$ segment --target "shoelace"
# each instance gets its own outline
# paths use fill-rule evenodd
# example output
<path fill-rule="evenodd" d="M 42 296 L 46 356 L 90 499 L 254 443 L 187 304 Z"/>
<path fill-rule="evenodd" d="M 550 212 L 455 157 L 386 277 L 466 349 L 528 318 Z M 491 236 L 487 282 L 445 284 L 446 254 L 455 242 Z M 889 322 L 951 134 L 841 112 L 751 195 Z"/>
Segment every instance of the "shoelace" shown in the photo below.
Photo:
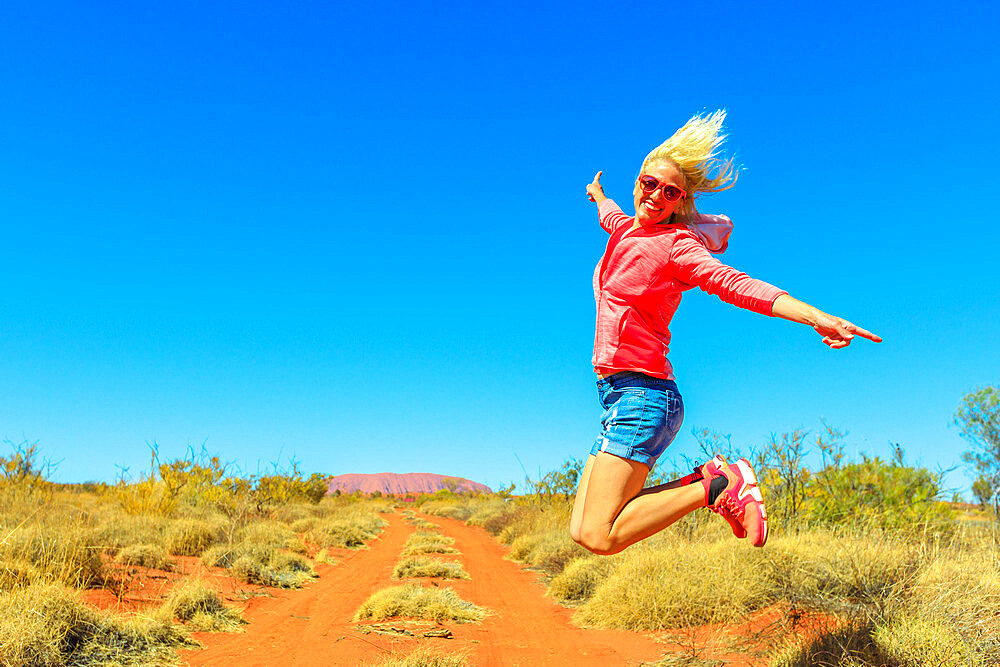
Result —
<path fill-rule="evenodd" d="M 731 496 L 723 492 L 723 494 L 720 498 L 718 506 L 710 508 L 716 512 L 722 515 L 722 505 L 736 518 L 741 519 L 745 513 L 745 507 L 741 508 L 737 502 L 735 502 Z"/>

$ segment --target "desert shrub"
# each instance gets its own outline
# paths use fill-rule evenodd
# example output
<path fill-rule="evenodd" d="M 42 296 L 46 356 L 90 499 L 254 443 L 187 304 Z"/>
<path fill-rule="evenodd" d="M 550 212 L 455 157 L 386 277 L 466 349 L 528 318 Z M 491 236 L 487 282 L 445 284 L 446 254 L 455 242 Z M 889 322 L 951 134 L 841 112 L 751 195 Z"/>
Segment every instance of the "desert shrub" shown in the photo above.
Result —
<path fill-rule="evenodd" d="M 938 499 L 941 493 L 941 476 L 926 469 L 902 465 L 901 460 L 895 463 L 887 463 L 876 457 L 862 456 L 862 461 L 839 466 L 830 466 L 811 475 L 805 489 L 805 509 L 809 518 L 828 525 L 865 523 L 883 528 L 910 529 L 915 526 L 928 526 L 937 531 L 949 530 L 953 518 L 951 510 Z"/>
<path fill-rule="evenodd" d="M 140 544 L 126 547 L 120 550 L 116 558 L 117 562 L 124 565 L 137 566 L 161 570 L 171 570 L 174 564 L 169 558 L 166 552 L 162 547 L 152 544 Z"/>
<path fill-rule="evenodd" d="M 407 584 L 377 591 L 364 602 L 354 616 L 355 621 L 370 619 L 381 620 L 399 616 L 430 620 L 438 622 L 451 621 L 459 623 L 479 622 L 488 611 L 460 598 L 451 588 L 444 587 L 426 588 L 416 584 Z"/>
<path fill-rule="evenodd" d="M 165 535 L 166 546 L 169 553 L 176 555 L 191 556 L 197 556 L 210 546 L 219 541 L 221 537 L 219 529 L 204 521 L 189 519 L 176 521 L 169 526 Z"/>
<path fill-rule="evenodd" d="M 393 574 L 393 578 L 397 579 L 411 577 L 434 577 L 458 579 L 469 579 L 468 575 L 459 563 L 446 561 L 434 558 L 418 557 L 410 557 L 400 562 L 396 567 Z"/>
<path fill-rule="evenodd" d="M 0 560 L 27 563 L 50 578 L 68 585 L 82 588 L 95 585 L 104 579 L 104 568 L 98 549 L 91 544 L 84 532 L 43 525 L 25 525 L 10 532 L 0 545 Z"/>
<path fill-rule="evenodd" d="M 99 613 L 81 602 L 71 591 L 56 585 L 40 584 L 0 594 L 0 665 L 71 665 L 172 663 L 175 659 L 174 649 L 181 646 L 198 646 L 185 637 L 182 631 L 165 620 L 140 617 L 124 620 L 109 614 Z"/>
<path fill-rule="evenodd" d="M 247 623 L 236 610 L 223 604 L 215 590 L 199 580 L 190 579 L 176 585 L 167 599 L 160 608 L 160 615 L 169 620 L 175 618 L 185 623 L 193 630 L 216 632 L 228 632 L 236 630 Z"/>
<path fill-rule="evenodd" d="M 571 560 L 562 571 L 551 580 L 548 591 L 549 595 L 562 602 L 581 602 L 590 598 L 614 566 L 614 560 L 607 557 L 586 557 Z"/>
<path fill-rule="evenodd" d="M 373 667 L 468 667 L 468 663 L 463 656 L 446 656 L 437 654 L 421 647 L 405 657 L 390 657 L 374 665 Z"/>

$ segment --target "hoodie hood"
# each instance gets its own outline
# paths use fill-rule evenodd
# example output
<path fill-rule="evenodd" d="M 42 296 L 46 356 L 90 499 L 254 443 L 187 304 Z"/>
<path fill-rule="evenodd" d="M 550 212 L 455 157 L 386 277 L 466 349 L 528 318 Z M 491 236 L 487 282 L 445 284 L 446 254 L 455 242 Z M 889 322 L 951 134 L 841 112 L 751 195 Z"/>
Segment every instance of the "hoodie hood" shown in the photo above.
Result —
<path fill-rule="evenodd" d="M 726 215 L 698 214 L 693 222 L 686 223 L 686 227 L 698 236 L 709 252 L 716 254 L 722 253 L 727 249 L 729 237 L 733 229 L 733 223 Z"/>

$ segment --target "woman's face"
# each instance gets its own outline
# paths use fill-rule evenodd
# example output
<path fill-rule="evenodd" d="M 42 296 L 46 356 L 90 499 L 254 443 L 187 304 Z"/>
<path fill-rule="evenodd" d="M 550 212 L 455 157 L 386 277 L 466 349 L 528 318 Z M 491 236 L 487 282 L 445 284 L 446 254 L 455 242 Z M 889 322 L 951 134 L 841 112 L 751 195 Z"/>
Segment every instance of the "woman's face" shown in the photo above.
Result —
<path fill-rule="evenodd" d="M 647 193 L 642 190 L 637 179 L 634 189 L 634 202 L 636 214 L 636 219 L 641 225 L 654 224 L 668 219 L 681 204 L 683 199 L 670 202 L 663 198 L 663 188 L 659 187 L 651 193 Z M 658 161 L 650 164 L 641 172 L 640 176 L 647 175 L 654 177 L 662 184 L 672 185 L 685 190 L 685 182 L 682 174 L 676 165 L 668 161 Z"/>

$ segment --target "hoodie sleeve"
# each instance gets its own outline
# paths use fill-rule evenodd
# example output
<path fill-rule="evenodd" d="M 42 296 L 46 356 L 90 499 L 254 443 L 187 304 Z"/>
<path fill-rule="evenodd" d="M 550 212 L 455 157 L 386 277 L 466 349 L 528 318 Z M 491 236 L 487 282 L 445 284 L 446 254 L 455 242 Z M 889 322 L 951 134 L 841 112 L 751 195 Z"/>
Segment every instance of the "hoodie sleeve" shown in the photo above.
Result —
<path fill-rule="evenodd" d="M 772 316 L 772 307 L 775 300 L 781 295 L 787 292 L 765 282 L 751 278 L 746 274 L 722 263 L 710 255 L 706 247 L 693 231 L 686 234 L 682 232 L 672 246 L 669 266 L 675 277 L 682 282 L 696 286 L 730 304 L 765 315 Z"/>
<path fill-rule="evenodd" d="M 726 215 L 719 215 L 699 214 L 695 219 L 687 225 L 688 229 L 697 235 L 710 253 L 717 254 L 725 252 L 728 246 L 728 241 L 733 229 L 733 222 Z"/>
<path fill-rule="evenodd" d="M 614 201 L 608 198 L 601 203 L 598 208 L 599 218 L 602 228 L 610 234 L 614 232 L 617 227 L 633 218 L 626 215 Z"/>

